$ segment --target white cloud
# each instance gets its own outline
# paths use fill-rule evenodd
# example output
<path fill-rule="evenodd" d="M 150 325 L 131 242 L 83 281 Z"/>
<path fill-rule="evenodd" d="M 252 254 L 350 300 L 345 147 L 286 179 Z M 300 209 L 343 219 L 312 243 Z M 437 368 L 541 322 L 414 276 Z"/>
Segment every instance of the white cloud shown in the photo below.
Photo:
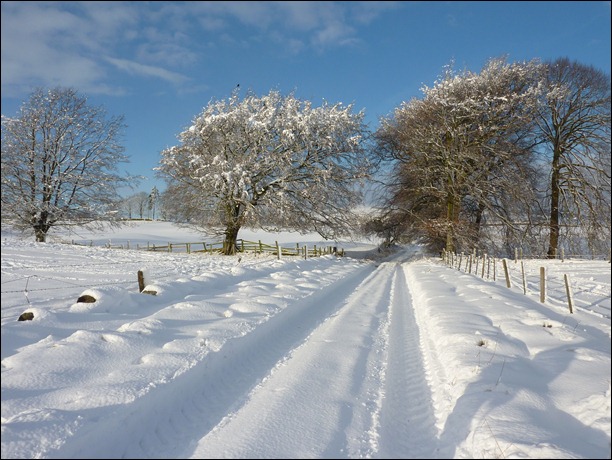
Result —
<path fill-rule="evenodd" d="M 281 52 L 293 55 L 301 53 L 310 46 L 320 51 L 330 48 L 354 45 L 360 40 L 358 25 L 370 22 L 385 10 L 394 6 L 395 2 L 87 2 L 2 2 L 2 62 L 1 71 L 3 93 L 20 96 L 34 86 L 69 85 L 92 94 L 122 93 L 127 82 L 120 77 L 113 77 L 113 69 L 119 69 L 130 75 L 151 77 L 177 85 L 193 80 L 185 76 L 188 69 L 206 58 L 206 50 L 223 43 L 227 46 L 247 46 L 254 41 L 271 43 Z M 238 25 L 240 34 L 231 27 Z"/>
<path fill-rule="evenodd" d="M 112 88 L 105 81 L 108 75 L 104 65 L 100 62 L 99 57 L 105 50 L 119 41 L 120 36 L 118 32 L 126 23 L 129 14 L 119 14 L 120 8 L 112 8 L 113 12 L 105 14 L 101 4 L 94 6 L 86 2 L 74 6 L 53 2 L 2 2 L 2 91 L 16 96 L 29 91 L 32 86 L 71 86 L 89 93 L 99 93 L 110 94 L 123 92 L 120 88 Z"/>
<path fill-rule="evenodd" d="M 334 46 L 341 46 L 353 44 L 359 41 L 356 37 L 353 29 L 345 24 L 343 23 L 331 23 L 324 25 L 326 26 L 316 32 L 312 39 L 312 43 L 319 47 Z"/>
<path fill-rule="evenodd" d="M 175 84 L 183 83 L 189 80 L 188 78 L 181 74 L 158 67 L 141 64 L 129 60 L 107 57 L 106 60 L 118 69 L 131 74 L 136 75 L 159 78 Z"/>
<path fill-rule="evenodd" d="M 200 25 L 208 30 L 222 30 L 229 27 L 232 20 L 237 21 L 243 25 L 267 36 L 276 43 L 282 43 L 295 52 L 303 51 L 303 43 L 309 43 L 318 49 L 332 47 L 352 45 L 359 41 L 357 25 L 369 23 L 385 11 L 398 6 L 402 2 L 338 2 L 283 1 L 273 2 L 189 2 L 183 6 L 198 19 Z"/>

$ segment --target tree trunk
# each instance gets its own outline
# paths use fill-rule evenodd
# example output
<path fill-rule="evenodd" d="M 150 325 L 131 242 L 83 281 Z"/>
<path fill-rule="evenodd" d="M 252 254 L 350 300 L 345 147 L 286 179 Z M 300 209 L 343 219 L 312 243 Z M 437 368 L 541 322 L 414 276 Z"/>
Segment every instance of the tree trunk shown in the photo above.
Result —
<path fill-rule="evenodd" d="M 239 203 L 229 201 L 226 207 L 226 223 L 225 221 L 226 228 L 224 233 L 225 237 L 223 247 L 223 255 L 234 255 L 238 249 L 237 246 L 237 239 L 238 233 L 243 223 L 244 206 Z"/>
<path fill-rule="evenodd" d="M 46 235 L 51 227 L 47 220 L 48 215 L 46 211 L 42 211 L 38 216 L 32 216 L 32 227 L 35 234 L 36 242 L 46 242 Z"/>
<path fill-rule="evenodd" d="M 237 238 L 240 227 L 236 226 L 228 226 L 225 231 L 225 236 L 223 248 L 223 255 L 235 255 L 237 248 Z"/>
<path fill-rule="evenodd" d="M 550 231 L 549 240 L 549 246 L 547 256 L 550 259 L 555 259 L 558 250 L 559 234 L 559 211 L 560 189 L 560 168 L 559 164 L 560 160 L 560 152 L 556 149 L 555 149 L 552 166 L 551 191 L 550 216 L 549 227 Z"/>
<path fill-rule="evenodd" d="M 36 242 L 46 242 L 46 233 L 42 230 L 38 228 L 36 228 L 35 231 Z"/>
<path fill-rule="evenodd" d="M 481 235 L 483 220 L 484 212 L 486 208 L 484 202 L 481 201 L 478 205 L 478 207 L 474 224 L 474 234 L 473 236 L 474 244 L 477 245 L 479 244 Z"/>
<path fill-rule="evenodd" d="M 455 242 L 455 236 L 456 226 L 458 222 L 459 211 L 460 205 L 454 193 L 449 192 L 447 195 L 447 213 L 446 218 L 447 222 L 446 237 L 446 251 L 453 253 L 457 251 L 457 248 Z"/>
<path fill-rule="evenodd" d="M 452 229 L 452 225 L 449 221 L 446 232 L 446 251 L 453 253 L 456 252 L 454 245 L 454 242 Z"/>

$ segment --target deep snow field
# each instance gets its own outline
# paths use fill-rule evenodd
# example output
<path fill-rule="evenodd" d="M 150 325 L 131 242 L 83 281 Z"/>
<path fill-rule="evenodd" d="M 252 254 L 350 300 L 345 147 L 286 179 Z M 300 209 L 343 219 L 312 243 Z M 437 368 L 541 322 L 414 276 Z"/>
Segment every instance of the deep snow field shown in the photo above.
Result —
<path fill-rule="evenodd" d="M 145 245 L 202 241 L 202 236 L 165 222 L 141 222 L 114 232 L 56 234 L 42 245 L 2 230 L 2 375 L 2 458 L 610 458 L 611 278 L 608 260 L 543 260 L 508 261 L 513 286 L 507 289 L 499 259 L 494 281 L 491 270 L 467 273 L 423 253 L 419 247 L 407 246 L 381 255 L 372 241 L 325 242 L 315 235 L 243 231 L 240 238 L 274 244 L 338 245 L 347 256 L 304 257 L 246 254 L 233 256 L 154 252 L 133 249 Z M 546 298 L 540 303 L 539 276 L 542 265 L 546 271 Z M 574 305 L 569 314 L 564 276 L 568 274 Z M 143 272 L 146 288 L 157 295 L 139 293 L 137 271 Z M 129 242 L 132 249 L 106 249 L 109 239 L 112 246 Z M 35 316 L 32 321 L 16 321 L 26 310 Z M 85 293 L 96 299 L 93 303 L 76 302 Z M 87 243 L 93 246 L 59 244 L 59 240 Z"/>

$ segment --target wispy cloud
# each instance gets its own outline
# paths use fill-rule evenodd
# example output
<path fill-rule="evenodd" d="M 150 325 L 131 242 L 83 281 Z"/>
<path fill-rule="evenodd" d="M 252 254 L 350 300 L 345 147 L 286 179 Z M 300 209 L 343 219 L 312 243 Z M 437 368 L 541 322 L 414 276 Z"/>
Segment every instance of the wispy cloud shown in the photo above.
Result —
<path fill-rule="evenodd" d="M 182 84 L 190 79 L 181 74 L 158 67 L 143 64 L 123 59 L 122 59 L 108 57 L 105 59 L 118 69 L 133 75 L 137 75 L 141 76 L 159 78 L 175 84 Z"/>
<path fill-rule="evenodd" d="M 359 32 L 362 25 L 370 22 L 390 8 L 396 8 L 399 2 L 215 2 L 3 2 L 1 32 L 2 63 L 1 70 L 3 95 L 24 93 L 33 86 L 63 85 L 76 87 L 91 94 L 121 94 L 126 91 L 126 80 L 113 79 L 114 70 L 119 69 L 127 76 L 144 76 L 177 86 L 182 91 L 196 80 L 186 75 L 205 59 L 206 50 L 219 46 L 244 46 L 246 37 L 273 44 L 286 54 L 298 54 L 311 47 L 323 52 L 328 49 L 355 45 L 360 42 Z M 241 25 L 242 37 L 233 37 L 229 33 L 236 24 Z"/>
<path fill-rule="evenodd" d="M 309 1 L 251 2 L 247 1 L 217 2 L 187 2 L 176 5 L 174 11 L 175 15 L 188 15 L 196 19 L 201 27 L 207 30 L 218 32 L 228 29 L 232 23 L 239 23 L 247 30 L 251 30 L 255 33 L 297 53 L 305 50 L 308 44 L 318 49 L 333 48 L 353 45 L 361 40 L 359 36 L 359 27 L 369 23 L 391 9 L 401 7 L 402 2 L 317 2 Z"/>
<path fill-rule="evenodd" d="M 134 23 L 128 18 L 132 15 L 119 15 L 121 8 L 110 13 L 104 11 L 101 5 L 93 6 L 86 2 L 74 6 L 55 2 L 2 2 L 1 42 L 2 46 L 2 93 L 17 94 L 28 91 L 33 86 L 73 86 L 90 93 L 119 94 L 124 90 L 107 82 L 107 70 L 99 58 L 108 48 L 112 48 L 120 39 L 119 31 L 125 29 L 125 23 Z M 92 12 L 92 8 L 100 9 Z"/>

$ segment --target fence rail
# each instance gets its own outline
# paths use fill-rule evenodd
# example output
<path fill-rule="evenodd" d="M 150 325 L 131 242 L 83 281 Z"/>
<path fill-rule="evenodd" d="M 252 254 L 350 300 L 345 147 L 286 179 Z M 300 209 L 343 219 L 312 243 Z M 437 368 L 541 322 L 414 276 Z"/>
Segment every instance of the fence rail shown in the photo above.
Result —
<path fill-rule="evenodd" d="M 276 241 L 274 245 L 263 243 L 260 240 L 256 242 L 242 239 L 238 239 L 236 244 L 235 253 L 241 253 L 270 254 L 280 256 L 316 257 L 324 255 L 332 254 L 344 256 L 344 249 L 339 249 L 334 246 L 321 246 L 313 245 L 310 247 L 305 244 L 301 245 L 297 242 L 295 246 L 281 246 Z M 136 244 L 135 248 L 129 241 L 124 244 L 114 244 L 110 241 L 103 246 L 110 249 L 131 249 L 173 253 L 173 252 L 186 253 L 225 253 L 225 242 L 200 242 L 168 243 L 164 245 L 146 243 L 147 246 Z M 69 244 L 87 246 L 93 246 L 93 240 L 89 244 L 79 243 L 72 240 Z"/>

